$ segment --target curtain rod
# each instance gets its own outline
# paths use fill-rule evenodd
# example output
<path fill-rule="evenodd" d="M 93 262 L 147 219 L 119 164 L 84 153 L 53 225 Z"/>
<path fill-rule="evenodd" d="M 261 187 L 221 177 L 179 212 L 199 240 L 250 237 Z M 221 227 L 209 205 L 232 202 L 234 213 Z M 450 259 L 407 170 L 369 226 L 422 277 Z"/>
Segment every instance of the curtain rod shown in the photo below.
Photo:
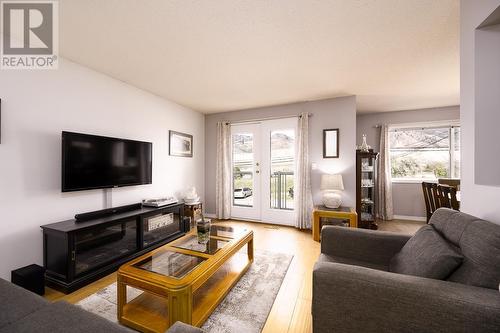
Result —
<path fill-rule="evenodd" d="M 237 121 L 229 121 L 225 123 L 228 124 L 234 124 L 243 123 L 254 122 L 270 120 L 283 119 L 288 118 L 292 118 L 296 117 L 300 119 L 301 115 L 288 115 L 286 116 L 281 116 L 269 117 L 252 119 Z M 309 117 L 311 117 L 314 115 L 310 113 L 309 112 Z"/>
<path fill-rule="evenodd" d="M 395 131 L 402 130 L 417 130 L 422 129 L 422 130 L 426 129 L 445 128 L 452 128 L 461 127 L 459 124 L 455 125 L 455 124 L 435 125 L 421 126 L 423 125 L 407 126 L 409 125 L 398 127 L 398 123 L 393 125 L 388 125 L 389 130 Z M 380 128 L 383 126 L 381 125 L 376 125 L 372 127 L 375 128 Z"/>

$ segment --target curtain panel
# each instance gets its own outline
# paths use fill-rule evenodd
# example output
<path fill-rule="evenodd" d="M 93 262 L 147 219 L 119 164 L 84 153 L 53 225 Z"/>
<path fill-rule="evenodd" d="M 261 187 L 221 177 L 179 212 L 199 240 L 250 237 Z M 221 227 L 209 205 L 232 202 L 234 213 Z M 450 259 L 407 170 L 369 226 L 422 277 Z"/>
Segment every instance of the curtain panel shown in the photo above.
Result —
<path fill-rule="evenodd" d="M 377 217 L 384 220 L 393 220 L 393 210 L 392 185 L 390 164 L 389 143 L 389 131 L 387 125 L 380 125 L 380 151 L 378 161 L 377 193 L 378 198 L 377 203 Z"/>
<path fill-rule="evenodd" d="M 229 219 L 231 216 L 231 130 L 230 125 L 226 122 L 217 122 L 217 144 L 216 167 L 216 219 Z"/>
<path fill-rule="evenodd" d="M 295 220 L 295 226 L 300 229 L 311 229 L 311 223 L 313 204 L 311 186 L 311 176 L 309 158 L 309 117 L 308 113 L 302 113 L 298 120 L 298 125 L 296 145 L 296 171 L 294 195 L 296 215 Z"/>

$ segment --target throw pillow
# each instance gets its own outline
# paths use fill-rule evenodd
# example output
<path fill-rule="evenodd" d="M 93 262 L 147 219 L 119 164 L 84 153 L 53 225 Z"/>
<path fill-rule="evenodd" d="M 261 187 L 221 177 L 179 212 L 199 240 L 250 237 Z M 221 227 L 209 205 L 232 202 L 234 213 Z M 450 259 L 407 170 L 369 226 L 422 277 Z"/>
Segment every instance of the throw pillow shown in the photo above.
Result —
<path fill-rule="evenodd" d="M 426 225 L 419 230 L 391 260 L 389 268 L 390 272 L 436 279 L 446 279 L 462 262 L 463 256 L 459 253 L 444 239 L 440 235 L 431 225 Z"/>

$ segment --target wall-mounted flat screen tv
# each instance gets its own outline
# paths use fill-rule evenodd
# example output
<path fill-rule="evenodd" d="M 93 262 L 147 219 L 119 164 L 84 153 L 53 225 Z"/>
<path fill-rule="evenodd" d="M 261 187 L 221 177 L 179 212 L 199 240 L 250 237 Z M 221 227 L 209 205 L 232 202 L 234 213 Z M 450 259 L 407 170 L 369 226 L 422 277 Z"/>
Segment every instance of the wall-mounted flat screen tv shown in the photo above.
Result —
<path fill-rule="evenodd" d="M 152 183 L 152 143 L 78 133 L 62 131 L 62 192 L 78 191 L 83 190 L 139 185 Z"/>

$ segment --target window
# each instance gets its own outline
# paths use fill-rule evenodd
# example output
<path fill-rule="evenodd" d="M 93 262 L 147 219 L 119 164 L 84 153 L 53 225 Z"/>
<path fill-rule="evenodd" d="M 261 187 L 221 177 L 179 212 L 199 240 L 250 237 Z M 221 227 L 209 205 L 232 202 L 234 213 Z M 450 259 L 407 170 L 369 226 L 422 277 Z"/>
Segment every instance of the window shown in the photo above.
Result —
<path fill-rule="evenodd" d="M 451 125 L 440 125 L 438 126 L 420 127 L 406 126 L 403 128 L 391 128 L 389 132 L 389 143 L 391 166 L 391 173 L 393 180 L 434 180 L 438 178 L 460 178 L 460 127 Z"/>

